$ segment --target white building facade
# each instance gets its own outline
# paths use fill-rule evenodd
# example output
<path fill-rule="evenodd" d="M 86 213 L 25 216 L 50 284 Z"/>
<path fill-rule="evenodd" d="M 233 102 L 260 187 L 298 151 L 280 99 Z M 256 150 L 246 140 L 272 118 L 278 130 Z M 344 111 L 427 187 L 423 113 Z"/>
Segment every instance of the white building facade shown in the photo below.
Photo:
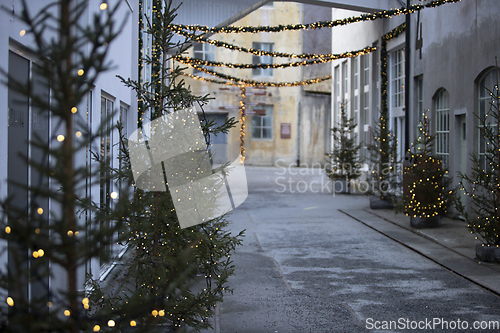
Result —
<path fill-rule="evenodd" d="M 484 143 L 479 134 L 476 114 L 481 115 L 488 109 L 488 96 L 486 88 L 491 90 L 496 82 L 496 68 L 495 62 L 500 50 L 500 24 L 497 19 L 500 9 L 500 2 L 493 0 L 463 0 L 456 3 L 450 3 L 411 14 L 411 39 L 407 45 L 405 32 L 387 42 L 387 95 L 389 116 L 388 125 L 398 139 L 398 154 L 404 157 L 405 121 L 409 119 L 409 143 L 415 142 L 422 114 L 426 111 L 430 121 L 431 133 L 436 135 L 435 153 L 441 157 L 453 180 L 453 187 L 459 184 L 458 172 L 469 172 L 473 166 L 468 154 L 484 152 Z M 345 52 L 369 46 L 378 46 L 377 51 L 360 57 L 336 61 L 333 65 L 332 113 L 334 124 L 339 120 L 339 104 L 346 100 L 350 116 L 356 118 L 358 140 L 365 145 L 370 142 L 370 134 L 380 114 L 381 81 L 380 68 L 381 52 L 380 48 L 382 36 L 406 21 L 404 15 L 388 18 L 350 24 L 332 29 L 332 52 Z M 363 13 L 333 9 L 333 19 L 357 16 Z M 410 73 L 405 73 L 405 47 L 410 46 Z M 410 90 L 409 111 L 405 107 L 406 89 Z M 431 2 L 411 0 L 411 4 L 425 4 Z M 406 75 L 410 75 L 410 87 L 405 86 Z"/>

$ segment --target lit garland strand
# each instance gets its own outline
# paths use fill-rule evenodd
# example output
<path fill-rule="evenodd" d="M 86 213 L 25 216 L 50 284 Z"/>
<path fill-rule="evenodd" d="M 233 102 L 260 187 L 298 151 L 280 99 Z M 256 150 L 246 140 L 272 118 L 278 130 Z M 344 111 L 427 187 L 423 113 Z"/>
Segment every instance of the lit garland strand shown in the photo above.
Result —
<path fill-rule="evenodd" d="M 187 65 L 207 66 L 218 67 L 223 67 L 243 69 L 255 69 L 259 68 L 263 69 L 272 68 L 283 68 L 305 66 L 330 62 L 338 59 L 354 57 L 371 53 L 377 49 L 374 47 L 367 47 L 360 50 L 338 54 L 321 55 L 316 60 L 292 62 L 290 63 L 274 63 L 266 64 L 262 63 L 258 64 L 240 64 L 217 62 L 179 56 L 175 57 L 175 60 Z"/>
<path fill-rule="evenodd" d="M 240 117 L 240 152 L 241 158 L 240 163 L 243 163 L 245 159 L 244 139 L 245 135 L 245 119 L 246 117 L 245 112 L 246 106 L 245 108 L 246 96 L 246 90 L 245 86 L 241 86 L 240 99 L 240 105 L 239 109 Z"/>
<path fill-rule="evenodd" d="M 387 123 L 388 119 L 387 86 L 388 88 L 387 57 L 387 41 L 391 39 L 395 38 L 405 31 L 406 24 L 404 23 L 399 26 L 388 33 L 382 36 L 380 56 L 381 58 L 381 75 L 381 96 L 380 113 L 378 127 L 374 133 L 374 138 L 375 142 L 370 149 L 374 157 L 373 161 L 376 169 L 372 171 L 372 176 L 376 179 L 381 195 L 382 200 L 390 199 L 389 186 L 389 182 L 392 178 L 395 171 L 394 166 L 395 159 L 393 155 L 397 140 L 394 136 L 390 134 Z M 382 172 L 385 168 L 389 168 L 388 172 Z"/>
<path fill-rule="evenodd" d="M 421 126 L 422 132 L 419 136 L 416 142 L 416 146 L 424 146 L 411 154 L 410 160 L 414 163 L 404 167 L 405 175 L 407 179 L 406 184 L 403 190 L 403 195 L 405 207 L 404 211 L 407 216 L 427 218 L 437 216 L 446 210 L 446 193 L 443 179 L 447 171 L 443 169 L 443 162 L 432 155 L 434 148 L 434 138 L 430 133 L 430 122 L 425 111 Z M 448 192 L 451 196 L 452 191 Z"/>
<path fill-rule="evenodd" d="M 381 49 L 381 118 L 382 114 L 387 119 L 388 112 L 387 91 L 388 81 L 387 66 L 388 68 L 387 59 L 387 42 L 392 39 L 397 37 L 406 30 L 406 23 L 403 23 L 391 31 L 386 34 L 382 36 Z"/>
<path fill-rule="evenodd" d="M 331 79 L 331 75 L 308 79 L 300 81 L 286 82 L 282 82 L 274 83 L 276 82 L 258 81 L 252 80 L 239 78 L 228 75 L 210 70 L 202 67 L 191 65 L 195 69 L 205 72 L 211 75 L 216 76 L 223 79 L 228 81 L 220 81 L 207 79 L 194 75 L 186 73 L 180 73 L 185 76 L 186 76 L 202 81 L 223 84 L 236 86 L 240 86 L 269 87 L 290 87 L 303 86 L 318 83 L 327 80 Z"/>
<path fill-rule="evenodd" d="M 348 55 L 357 52 L 361 52 L 370 48 L 368 47 L 362 50 L 355 51 L 338 54 L 317 54 L 311 53 L 297 54 L 281 52 L 272 51 L 266 51 L 258 49 L 248 48 L 228 43 L 218 40 L 214 40 L 206 38 L 202 35 L 198 35 L 181 30 L 173 32 L 190 39 L 198 42 L 211 44 L 217 47 L 221 47 L 226 48 L 233 51 L 237 51 L 249 53 L 259 56 L 279 57 L 297 59 L 295 58 L 304 59 L 315 59 L 339 57 L 336 59 L 352 57 L 357 55 Z M 374 49 L 369 52 L 375 51 Z"/>
<path fill-rule="evenodd" d="M 370 21 L 382 18 L 389 18 L 395 16 L 410 14 L 424 9 L 425 8 L 432 8 L 449 3 L 455 3 L 462 0 L 435 0 L 425 4 L 415 4 L 405 8 L 386 10 L 375 13 L 367 14 L 331 21 L 321 21 L 305 24 L 295 24 L 271 26 L 260 26 L 256 27 L 252 26 L 246 26 L 240 27 L 236 26 L 214 27 L 195 25 L 191 25 L 173 24 L 168 26 L 172 31 L 177 32 L 182 30 L 199 31 L 206 33 L 248 33 L 271 32 L 276 32 L 313 29 L 328 28 L 345 25 L 358 22 L 366 21 Z"/>

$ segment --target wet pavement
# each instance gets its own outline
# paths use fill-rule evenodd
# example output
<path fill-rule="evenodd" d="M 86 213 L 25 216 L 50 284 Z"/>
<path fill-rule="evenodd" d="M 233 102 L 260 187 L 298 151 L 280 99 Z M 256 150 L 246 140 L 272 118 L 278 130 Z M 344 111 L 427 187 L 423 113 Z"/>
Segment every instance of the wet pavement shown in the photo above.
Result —
<path fill-rule="evenodd" d="M 246 167 L 249 195 L 246 201 L 231 214 L 231 229 L 236 233 L 246 228 L 244 243 L 232 257 L 236 268 L 228 283 L 235 293 L 226 295 L 223 303 L 219 303 L 212 332 L 243 333 L 280 332 L 284 333 L 301 332 L 499 332 L 493 327 L 500 324 L 500 270 L 497 264 L 478 263 L 474 255 L 475 240 L 461 220 L 444 219 L 442 227 L 435 229 L 415 230 L 410 227 L 409 218 L 389 211 L 370 211 L 368 197 L 358 194 L 331 194 L 331 184 L 319 169 Z"/>

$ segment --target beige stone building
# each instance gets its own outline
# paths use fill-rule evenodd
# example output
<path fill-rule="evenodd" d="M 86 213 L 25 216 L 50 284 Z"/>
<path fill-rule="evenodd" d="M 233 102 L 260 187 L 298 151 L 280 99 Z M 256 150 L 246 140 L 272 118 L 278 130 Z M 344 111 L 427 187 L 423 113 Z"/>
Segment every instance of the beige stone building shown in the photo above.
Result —
<path fill-rule="evenodd" d="M 245 163 L 255 165 L 295 165 L 300 164 L 309 166 L 322 164 L 327 149 L 330 113 L 330 85 L 329 81 L 322 85 L 318 84 L 304 87 L 286 87 L 246 88 L 245 151 Z M 325 50 L 319 53 L 330 53 L 331 37 L 327 36 L 322 40 L 300 30 L 275 33 L 248 33 L 214 34 L 210 38 L 249 48 L 298 54 L 311 52 L 319 48 Z M 313 13 L 322 13 L 317 7 L 287 2 L 274 2 L 263 6 L 233 24 L 235 26 L 270 26 L 301 23 Z M 194 93 L 202 95 L 207 94 L 214 98 L 204 109 L 209 118 L 215 118 L 217 122 L 223 122 L 226 117 L 234 117 L 239 121 L 240 88 L 186 78 Z M 296 67 L 269 69 L 236 69 L 224 67 L 210 67 L 215 71 L 236 77 L 259 81 L 282 82 L 291 82 L 330 74 L 330 67 L 326 65 L 315 65 L 306 67 Z M 215 62 L 248 64 L 257 63 L 284 63 L 296 60 L 286 58 L 259 56 L 210 45 L 206 43 L 199 43 L 190 49 L 188 56 Z M 240 150 L 240 124 L 226 135 L 222 135 L 212 138 L 215 162 L 231 161 L 237 158 Z M 191 68 L 185 71 L 205 78 L 218 79 L 218 78 Z M 326 18 L 330 18 L 331 12 L 326 10 Z"/>

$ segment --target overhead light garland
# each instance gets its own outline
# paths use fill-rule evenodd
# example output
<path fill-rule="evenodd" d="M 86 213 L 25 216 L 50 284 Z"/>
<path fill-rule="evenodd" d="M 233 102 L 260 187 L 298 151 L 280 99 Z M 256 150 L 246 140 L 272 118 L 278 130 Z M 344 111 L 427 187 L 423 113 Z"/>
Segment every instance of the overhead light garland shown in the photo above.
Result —
<path fill-rule="evenodd" d="M 381 11 L 376 13 L 364 14 L 347 18 L 330 21 L 321 21 L 305 24 L 294 24 L 271 26 L 260 26 L 256 27 L 252 26 L 235 26 L 213 27 L 194 25 L 172 24 L 168 26 L 172 31 L 177 32 L 182 30 L 197 31 L 208 33 L 248 33 L 271 32 L 276 32 L 311 29 L 330 28 L 337 26 L 347 25 L 347 24 L 365 21 L 370 21 L 378 19 L 409 14 L 422 10 L 425 8 L 432 8 L 449 3 L 455 3 L 462 0 L 435 0 L 425 4 L 420 4 L 422 3 L 412 5 L 407 8 L 394 9 Z"/>
<path fill-rule="evenodd" d="M 253 64 L 247 64 L 215 62 L 192 58 L 179 56 L 175 57 L 175 60 L 187 65 L 207 66 L 218 67 L 223 67 L 245 69 L 255 69 L 259 68 L 263 69 L 272 68 L 283 68 L 305 66 L 330 62 L 338 59 L 354 57 L 371 53 L 377 49 L 374 47 L 367 47 L 360 50 L 338 54 L 329 55 L 325 55 L 314 60 L 285 63 L 280 64 L 278 63 L 263 64 L 265 63 Z"/>
<path fill-rule="evenodd" d="M 229 85 L 236 86 L 243 86 L 266 87 L 293 87 L 309 85 L 317 83 L 331 79 L 331 75 L 330 75 L 298 81 L 288 82 L 280 82 L 258 81 L 248 79 L 244 79 L 231 76 L 225 74 L 212 71 L 201 67 L 193 66 L 195 68 L 199 70 L 226 80 L 227 81 L 223 81 L 202 77 L 187 73 L 180 73 L 183 75 L 195 79 L 206 82 Z"/>
<path fill-rule="evenodd" d="M 218 40 L 208 39 L 202 35 L 198 35 L 181 30 L 174 32 L 189 39 L 194 40 L 198 42 L 211 44 L 217 47 L 221 47 L 226 48 L 233 51 L 237 51 L 249 53 L 259 56 L 279 57 L 297 59 L 295 58 L 306 59 L 310 59 L 329 58 L 338 57 L 338 59 L 348 57 L 348 54 L 355 52 L 361 52 L 364 50 L 368 49 L 368 47 L 362 50 L 355 51 L 338 54 L 317 54 L 311 53 L 297 54 L 281 52 L 274 52 L 251 48 L 247 48 L 240 46 L 228 43 Z"/>
<path fill-rule="evenodd" d="M 388 75 L 387 71 L 388 67 L 387 58 L 387 42 L 392 39 L 397 37 L 406 30 L 406 23 L 403 23 L 391 31 L 386 34 L 382 36 L 381 47 L 381 118 L 387 119 L 388 113 L 388 100 L 387 102 L 388 94 L 387 88 L 388 86 Z M 387 127 L 385 123 L 383 127 Z"/>
<path fill-rule="evenodd" d="M 240 159 L 240 163 L 243 163 L 245 159 L 244 139 L 245 135 L 245 123 L 246 95 L 246 90 L 245 86 L 241 86 L 240 93 L 239 109 L 240 117 L 240 154 L 241 158 Z"/>
<path fill-rule="evenodd" d="M 380 193 L 380 199 L 391 202 L 394 194 L 389 191 L 392 186 L 397 186 L 397 177 L 399 161 L 397 159 L 397 154 L 396 150 L 397 144 L 397 138 L 389 131 L 388 120 L 388 104 L 387 102 L 388 94 L 387 90 L 388 86 L 387 41 L 395 38 L 405 31 L 406 24 L 404 23 L 381 37 L 380 61 L 381 89 L 380 113 L 378 123 L 373 130 L 373 142 L 368 148 L 370 152 L 370 159 L 373 165 L 372 167 L 371 176 L 374 181 L 374 191 Z"/>

